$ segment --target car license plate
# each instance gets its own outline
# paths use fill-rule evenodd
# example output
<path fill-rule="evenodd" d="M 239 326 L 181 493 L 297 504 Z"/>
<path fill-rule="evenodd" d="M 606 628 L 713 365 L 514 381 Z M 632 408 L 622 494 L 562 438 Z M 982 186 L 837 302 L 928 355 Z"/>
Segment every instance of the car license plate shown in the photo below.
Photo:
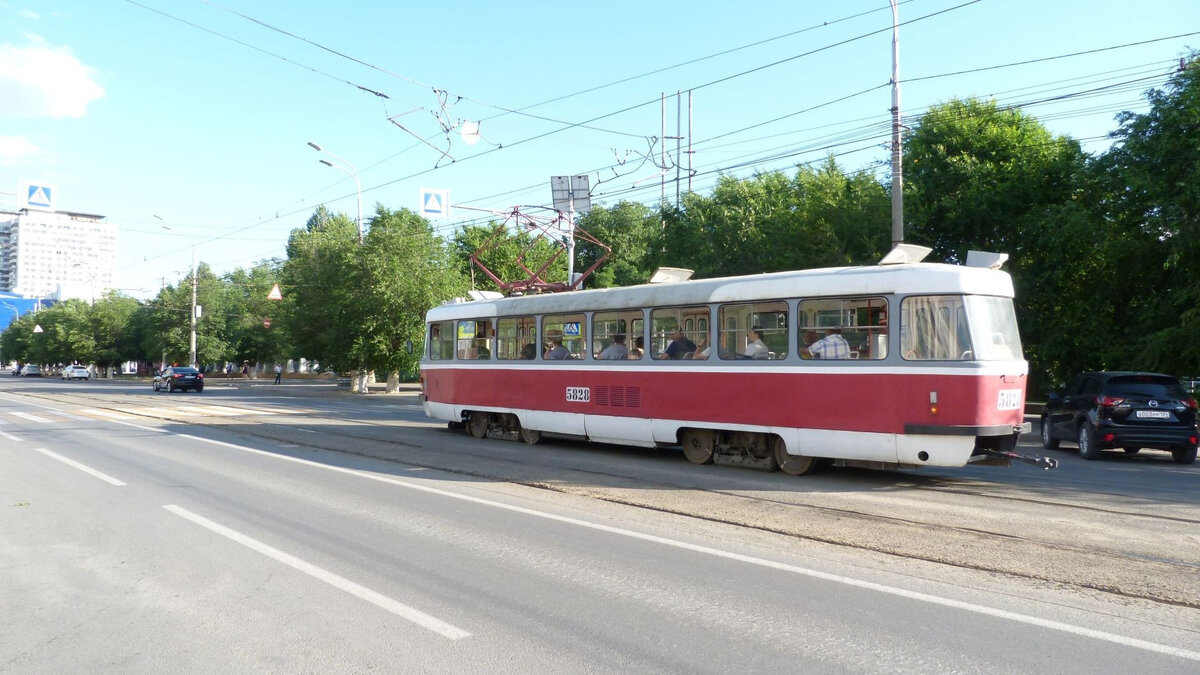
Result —
<path fill-rule="evenodd" d="M 1166 411 L 1146 410 L 1135 411 L 1135 417 L 1145 419 L 1170 419 L 1170 413 Z"/>

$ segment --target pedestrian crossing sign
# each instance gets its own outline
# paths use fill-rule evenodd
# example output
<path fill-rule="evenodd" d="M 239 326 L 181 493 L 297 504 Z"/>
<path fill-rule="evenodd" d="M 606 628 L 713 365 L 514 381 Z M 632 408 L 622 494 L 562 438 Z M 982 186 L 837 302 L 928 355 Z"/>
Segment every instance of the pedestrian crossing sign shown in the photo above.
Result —
<path fill-rule="evenodd" d="M 20 208 L 54 211 L 54 197 L 56 190 L 54 186 L 42 183 L 33 183 L 29 181 L 21 181 L 18 194 L 21 201 Z"/>
<path fill-rule="evenodd" d="M 449 194 L 449 190 L 439 189 L 421 188 L 419 197 L 420 199 L 420 215 L 427 218 L 448 218 L 450 209 Z"/>

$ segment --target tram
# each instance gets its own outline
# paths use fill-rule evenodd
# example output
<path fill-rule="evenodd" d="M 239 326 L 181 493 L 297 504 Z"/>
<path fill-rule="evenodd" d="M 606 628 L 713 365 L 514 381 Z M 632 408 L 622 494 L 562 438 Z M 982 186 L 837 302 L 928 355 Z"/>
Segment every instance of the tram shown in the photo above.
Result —
<path fill-rule="evenodd" d="M 965 266 L 920 262 L 909 247 L 899 247 L 876 265 L 806 270 L 514 297 L 477 292 L 428 311 L 420 393 L 426 414 L 479 438 L 490 436 L 537 443 L 549 435 L 644 447 L 680 447 L 690 462 L 736 464 L 800 475 L 829 464 L 882 468 L 959 467 L 971 462 L 1007 464 L 1012 458 L 1051 467 L 1053 460 L 1015 454 L 1017 436 L 1030 428 L 1023 415 L 1028 371 L 1015 318 L 1011 276 L 998 269 L 1007 255 L 971 253 Z"/>

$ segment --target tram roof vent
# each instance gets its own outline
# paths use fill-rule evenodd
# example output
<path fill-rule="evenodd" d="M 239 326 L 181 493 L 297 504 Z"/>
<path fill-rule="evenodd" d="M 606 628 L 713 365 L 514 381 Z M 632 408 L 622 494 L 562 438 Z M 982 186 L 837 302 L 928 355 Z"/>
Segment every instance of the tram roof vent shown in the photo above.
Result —
<path fill-rule="evenodd" d="M 996 270 L 1000 268 L 1008 259 L 1009 255 L 1005 253 L 998 253 L 981 251 L 969 250 L 967 255 L 966 266 L 971 267 L 978 267 Z"/>
<path fill-rule="evenodd" d="M 690 279 L 694 272 L 690 269 L 667 267 L 658 267 L 651 276 L 648 283 L 653 284 L 679 282 L 686 281 Z"/>
<path fill-rule="evenodd" d="M 928 247 L 911 244 L 898 244 L 878 262 L 879 265 L 886 265 L 912 263 L 919 263 L 933 250 Z"/>
<path fill-rule="evenodd" d="M 501 299 L 505 296 L 501 293 L 496 291 L 480 290 L 469 290 L 468 295 L 471 299 L 476 301 L 483 300 Z"/>

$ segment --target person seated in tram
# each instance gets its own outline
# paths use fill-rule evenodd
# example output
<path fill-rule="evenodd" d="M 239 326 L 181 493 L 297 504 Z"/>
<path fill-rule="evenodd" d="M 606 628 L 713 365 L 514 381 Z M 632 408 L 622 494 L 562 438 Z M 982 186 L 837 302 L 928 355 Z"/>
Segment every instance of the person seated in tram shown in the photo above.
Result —
<path fill-rule="evenodd" d="M 676 328 L 671 333 L 672 341 L 664 351 L 656 358 L 678 360 L 695 351 L 696 347 L 695 343 L 686 337 L 680 329 Z"/>
<path fill-rule="evenodd" d="M 532 360 L 536 358 L 536 345 L 533 343 L 527 343 L 521 350 L 519 358 L 523 360 Z"/>
<path fill-rule="evenodd" d="M 761 339 L 761 328 L 756 326 L 747 331 L 747 344 L 743 354 L 746 357 L 752 359 L 765 359 L 769 358 L 769 351 L 766 345 Z"/>
<path fill-rule="evenodd" d="M 708 359 L 710 352 L 710 346 L 707 339 L 701 339 L 697 346 L 697 350 L 691 355 L 691 359 L 698 360 Z"/>
<path fill-rule="evenodd" d="M 561 336 L 555 336 L 550 338 L 550 342 L 544 356 L 545 359 L 554 360 L 562 360 L 570 357 L 570 353 L 568 349 L 563 346 Z"/>
<path fill-rule="evenodd" d="M 613 337 L 613 343 L 601 351 L 595 358 L 603 360 L 625 359 L 628 357 L 629 351 L 626 345 L 626 336 L 622 334 L 618 334 Z"/>
<path fill-rule="evenodd" d="M 639 336 L 634 339 L 634 348 L 628 352 L 627 358 L 631 360 L 638 360 L 644 357 L 644 337 Z"/>
<path fill-rule="evenodd" d="M 806 354 L 812 357 L 824 359 L 849 359 L 851 355 L 851 349 L 849 344 L 841 334 L 840 328 L 829 328 L 825 337 L 801 349 L 802 355 Z"/>
<path fill-rule="evenodd" d="M 803 344 L 808 345 L 815 343 L 819 340 L 818 332 L 810 330 L 805 333 L 804 337 Z M 800 353 L 801 359 L 811 359 L 815 358 L 805 347 L 801 347 Z"/>

